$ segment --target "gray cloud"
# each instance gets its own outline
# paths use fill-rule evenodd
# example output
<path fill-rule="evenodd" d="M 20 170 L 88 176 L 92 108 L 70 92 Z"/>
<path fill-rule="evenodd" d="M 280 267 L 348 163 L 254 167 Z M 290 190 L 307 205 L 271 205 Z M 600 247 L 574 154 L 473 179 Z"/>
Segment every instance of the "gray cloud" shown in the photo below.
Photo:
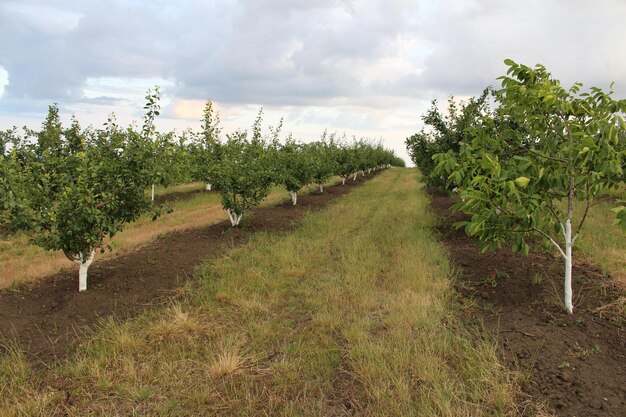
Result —
<path fill-rule="evenodd" d="M 56 2 L 25 0 L 0 4 L 0 65 L 8 71 L 10 80 L 0 104 L 0 111 L 22 111 L 30 100 L 37 109 L 41 101 L 114 104 L 115 99 L 95 99 L 86 97 L 83 89 L 89 80 L 104 78 L 171 80 L 174 86 L 169 91 L 178 98 L 197 99 L 211 98 L 223 103 L 286 106 L 335 106 L 343 104 L 394 108 L 394 101 L 407 105 L 406 99 L 421 101 L 453 95 L 475 95 L 506 71 L 502 59 L 509 57 L 531 65 L 539 61 L 567 83 L 577 80 L 606 87 L 614 79 L 620 92 L 626 91 L 626 58 L 617 47 L 626 34 L 621 18 L 626 14 L 626 3 L 615 0 L 595 2 L 555 0 L 530 2 L 482 0 L 464 2 L 452 1 L 261 0 L 243 0 L 236 3 L 227 0 L 175 2 L 161 0 L 128 2 L 111 0 Z"/>

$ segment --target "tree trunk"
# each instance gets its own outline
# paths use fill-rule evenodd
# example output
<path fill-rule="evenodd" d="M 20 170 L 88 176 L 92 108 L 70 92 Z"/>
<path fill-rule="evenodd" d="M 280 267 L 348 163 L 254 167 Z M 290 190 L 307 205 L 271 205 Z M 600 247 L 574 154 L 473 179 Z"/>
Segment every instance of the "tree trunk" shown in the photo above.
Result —
<path fill-rule="evenodd" d="M 564 302 L 566 311 L 570 314 L 574 313 L 573 312 L 573 304 L 572 299 L 573 295 L 572 286 L 572 231 L 571 220 L 567 218 L 565 226 L 565 269 L 564 292 Z"/>
<path fill-rule="evenodd" d="M 79 255 L 79 260 L 74 261 L 79 265 L 79 292 L 87 291 L 87 283 L 88 269 L 94 259 L 95 255 L 95 249 L 92 249 L 88 257 L 86 258 L 82 251 Z"/>
<path fill-rule="evenodd" d="M 357 177 L 358 173 L 359 172 L 355 172 L 353 175 L 353 182 L 356 182 Z"/>
<path fill-rule="evenodd" d="M 238 215 L 229 209 L 228 208 L 227 213 L 231 222 L 231 226 L 234 227 L 238 226 L 242 218 L 243 214 L 244 213 L 242 213 Z"/>
<path fill-rule="evenodd" d="M 211 183 L 206 183 L 205 187 L 205 191 L 211 191 L 212 185 Z"/>
<path fill-rule="evenodd" d="M 294 207 L 297 203 L 297 192 L 295 191 L 289 191 L 292 201 L 292 205 L 294 205 Z"/>
<path fill-rule="evenodd" d="M 152 184 L 151 193 L 151 199 L 154 203 L 155 199 L 155 186 L 156 185 Z"/>
<path fill-rule="evenodd" d="M 319 189 L 320 193 L 323 193 L 324 189 L 323 188 L 323 184 L 319 184 Z"/>
<path fill-rule="evenodd" d="M 345 185 L 346 181 L 346 177 L 342 177 L 342 185 Z"/>

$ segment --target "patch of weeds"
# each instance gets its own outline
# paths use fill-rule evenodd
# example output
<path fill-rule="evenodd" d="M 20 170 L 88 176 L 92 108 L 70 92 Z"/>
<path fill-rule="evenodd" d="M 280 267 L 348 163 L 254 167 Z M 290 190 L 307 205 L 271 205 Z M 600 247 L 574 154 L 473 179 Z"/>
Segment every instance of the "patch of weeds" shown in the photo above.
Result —
<path fill-rule="evenodd" d="M 495 274 L 496 278 L 501 279 L 505 279 L 509 277 L 509 275 L 508 273 L 504 271 L 496 270 Z"/>
<path fill-rule="evenodd" d="M 567 327 L 567 323 L 564 318 L 550 315 L 552 316 L 551 317 L 548 322 L 550 324 L 560 327 Z"/>
<path fill-rule="evenodd" d="M 570 364 L 566 361 L 564 361 L 560 363 L 559 362 L 558 369 L 561 369 L 570 368 Z"/>
<path fill-rule="evenodd" d="M 487 286 L 491 286 L 492 288 L 496 288 L 498 285 L 498 280 L 502 280 L 507 278 L 510 276 L 504 271 L 497 270 L 491 274 L 483 279 L 482 283 Z"/>
<path fill-rule="evenodd" d="M 544 275 L 542 272 L 538 272 L 532 277 L 531 282 L 534 285 L 541 285 L 544 279 Z"/>
<path fill-rule="evenodd" d="M 600 282 L 595 282 L 594 285 L 596 291 L 599 296 L 603 297 L 603 298 L 607 296 L 607 287 Z"/>
<path fill-rule="evenodd" d="M 601 352 L 601 348 L 599 344 L 594 344 L 594 345 L 591 349 L 591 353 L 596 354 L 597 354 Z"/>
<path fill-rule="evenodd" d="M 498 284 L 495 278 L 495 274 L 493 274 L 488 276 L 483 279 L 483 285 L 485 286 L 489 286 L 493 288 L 496 288 Z"/>
<path fill-rule="evenodd" d="M 480 304 L 480 307 L 483 312 L 487 312 L 488 313 L 493 311 L 493 306 L 492 304 L 488 302 L 483 302 L 485 303 Z"/>
<path fill-rule="evenodd" d="M 580 327 L 581 327 L 585 326 L 585 322 L 584 318 L 580 317 L 579 317 L 575 319 L 575 324 Z"/>

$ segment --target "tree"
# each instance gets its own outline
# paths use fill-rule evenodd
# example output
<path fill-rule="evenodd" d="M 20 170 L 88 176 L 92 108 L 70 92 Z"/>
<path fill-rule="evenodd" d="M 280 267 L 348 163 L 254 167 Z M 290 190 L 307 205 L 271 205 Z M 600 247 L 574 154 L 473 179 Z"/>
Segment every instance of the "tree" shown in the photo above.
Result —
<path fill-rule="evenodd" d="M 277 178 L 275 153 L 261 136 L 262 108 L 252 128 L 252 137 L 248 138 L 247 132 L 238 131 L 227 136 L 226 142 L 217 145 L 221 157 L 217 162 L 214 174 L 214 181 L 220 192 L 222 204 L 227 211 L 232 227 L 238 226 L 245 212 L 250 208 L 260 203 L 269 193 L 271 187 Z"/>
<path fill-rule="evenodd" d="M 202 124 L 202 132 L 196 136 L 191 148 L 194 169 L 193 172 L 194 179 L 205 182 L 205 190 L 210 191 L 212 188 L 213 177 L 215 173 L 216 166 L 220 157 L 219 152 L 220 135 L 221 131 L 219 113 L 215 110 L 211 100 L 207 100 L 204 110 Z"/>
<path fill-rule="evenodd" d="M 153 154 L 149 161 L 146 161 L 149 165 L 152 171 L 153 181 L 151 185 L 151 199 L 154 203 L 155 197 L 155 183 L 163 181 L 165 177 L 162 171 L 162 159 L 159 151 L 163 148 L 155 136 L 157 134 L 154 122 L 156 118 L 160 113 L 160 98 L 159 87 L 156 85 L 154 89 L 149 89 L 145 97 L 146 103 L 144 107 L 145 112 L 144 121 L 142 128 L 142 135 L 146 144 L 150 149 Z"/>
<path fill-rule="evenodd" d="M 306 152 L 311 160 L 313 180 L 319 187 L 320 193 L 323 193 L 323 184 L 331 178 L 336 171 L 336 146 L 333 141 L 334 135 L 331 135 L 329 139 L 327 139 L 327 134 L 325 131 L 320 141 L 310 143 L 306 148 Z"/>
<path fill-rule="evenodd" d="M 524 129 L 498 128 L 493 118 L 486 116 L 468 130 L 471 139 L 461 143 L 458 155 L 451 151 L 434 156 L 437 162 L 436 173 L 446 173 L 448 181 L 454 181 L 459 188 L 462 200 L 454 207 L 471 215 L 471 220 L 458 223 L 457 227 L 464 227 L 467 234 L 478 238 L 483 244 L 484 249 L 496 249 L 512 239 L 512 251 L 529 253 L 527 238 L 532 234 L 540 235 L 553 245 L 564 260 L 564 305 L 568 313 L 573 313 L 572 290 L 572 250 L 596 197 L 608 188 L 618 186 L 623 179 L 624 137 L 623 133 L 626 126 L 620 113 L 626 112 L 626 100 L 614 100 L 611 93 L 593 86 L 588 92 L 580 93 L 582 83 L 576 83 L 567 91 L 541 64 L 531 68 L 506 59 L 509 68 L 506 76 L 500 77 L 502 88 L 495 93 L 499 106 L 496 119 L 508 119 L 508 126 L 524 126 Z M 626 230 L 626 208 L 617 207 L 618 221 Z M 576 200 L 582 202 L 581 214 L 577 212 Z"/>
<path fill-rule="evenodd" d="M 22 229 L 30 233 L 32 242 L 48 250 L 60 250 L 72 261 L 79 265 L 79 291 L 86 291 L 88 270 L 98 249 L 104 251 L 104 238 L 113 236 L 129 222 L 133 221 L 150 208 L 151 204 L 144 195 L 145 187 L 151 183 L 151 173 L 145 169 L 145 161 L 141 159 L 146 147 L 142 137 L 129 130 L 121 130 L 111 118 L 103 130 L 82 129 L 75 119 L 69 129 L 63 129 L 58 119 L 58 109 L 55 104 L 50 109 L 42 128 L 35 136 L 37 141 L 34 146 L 27 141 L 21 141 L 12 150 L 8 160 L 2 162 L 3 170 L 8 173 L 0 187 L 0 209 L 3 225 L 11 229 Z"/>
<path fill-rule="evenodd" d="M 475 126 L 484 115 L 489 113 L 488 102 L 491 90 L 487 87 L 478 98 L 471 97 L 467 102 L 458 103 L 453 96 L 448 101 L 447 115 L 442 114 L 439 109 L 436 100 L 432 101 L 431 106 L 422 117 L 425 128 L 405 140 L 408 152 L 412 160 L 425 176 L 429 186 L 441 187 L 446 183 L 446 178 L 432 173 L 435 166 L 433 155 L 450 151 L 458 153 L 461 142 L 469 141 L 467 129 Z"/>
<path fill-rule="evenodd" d="M 303 187 L 309 184 L 313 181 L 313 167 L 310 155 L 303 144 L 298 143 L 290 136 L 283 145 L 278 148 L 277 162 L 278 184 L 284 185 L 291 197 L 293 206 L 297 204 L 297 194 Z"/>
<path fill-rule="evenodd" d="M 349 145 L 345 144 L 340 145 L 336 151 L 336 172 L 342 180 L 342 184 L 344 185 L 348 177 L 356 173 L 358 169 L 358 152 L 356 147 L 356 143 L 352 145 Z"/>

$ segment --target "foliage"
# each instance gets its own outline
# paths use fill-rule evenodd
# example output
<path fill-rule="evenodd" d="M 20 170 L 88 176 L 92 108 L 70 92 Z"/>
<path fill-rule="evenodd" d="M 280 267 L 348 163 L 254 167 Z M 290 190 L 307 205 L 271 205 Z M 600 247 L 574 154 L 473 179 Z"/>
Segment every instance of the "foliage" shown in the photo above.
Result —
<path fill-rule="evenodd" d="M 405 143 L 411 159 L 427 178 L 427 182 L 430 186 L 441 187 L 446 183 L 446 178 L 434 173 L 435 163 L 432 157 L 436 154 L 450 151 L 456 153 L 460 150 L 460 143 L 469 141 L 468 128 L 475 126 L 484 115 L 489 114 L 488 101 L 491 91 L 488 87 L 478 98 L 471 98 L 466 102 L 457 103 L 453 96 L 448 101 L 447 115 L 443 115 L 438 108 L 437 101 L 433 100 L 430 107 L 422 117 L 422 121 L 428 129 L 424 129 L 406 139 Z"/>
<path fill-rule="evenodd" d="M 310 157 L 310 153 L 306 151 L 306 145 L 296 142 L 290 135 L 284 144 L 279 147 L 277 158 L 277 167 L 278 169 L 277 184 L 282 185 L 290 192 L 297 192 L 303 187 L 309 184 L 313 181 L 313 163 Z"/>
<path fill-rule="evenodd" d="M 212 184 L 218 162 L 220 158 L 220 137 L 221 131 L 219 114 L 215 109 L 211 100 L 207 100 L 204 108 L 202 124 L 202 132 L 198 135 L 190 135 L 192 138 L 192 142 L 189 148 L 192 160 L 192 167 L 191 171 L 194 179 L 208 184 Z"/>
<path fill-rule="evenodd" d="M 527 236 L 537 233 L 553 243 L 566 262 L 566 293 L 567 289 L 567 270 L 571 271 L 571 247 L 576 240 L 596 196 L 608 188 L 619 186 L 623 176 L 623 132 L 626 126 L 620 114 L 626 111 L 626 100 L 614 100 L 611 95 L 596 87 L 585 93 L 580 92 L 582 84 L 577 83 L 567 91 L 541 64 L 532 68 L 507 60 L 508 69 L 507 76 L 501 77 L 503 88 L 495 93 L 499 106 L 496 119 L 509 119 L 509 126 L 518 125 L 525 129 L 498 128 L 492 117 L 487 115 L 466 132 L 471 132 L 470 141 L 461 142 L 458 154 L 451 150 L 435 156 L 437 163 L 435 175 L 446 175 L 448 181 L 457 183 L 462 200 L 454 207 L 472 215 L 471 220 L 457 224 L 464 227 L 468 235 L 477 237 L 483 244 L 485 249 L 497 249 L 507 242 L 513 242 L 512 250 L 528 253 Z M 626 229 L 623 208 L 617 208 L 618 222 Z M 582 213 L 575 216 L 575 200 L 584 202 Z"/>
<path fill-rule="evenodd" d="M 223 207 L 228 211 L 233 226 L 237 226 L 242 215 L 250 208 L 260 203 L 260 201 L 268 195 L 270 188 L 277 178 L 277 169 L 276 152 L 271 150 L 268 144 L 261 135 L 262 111 L 261 109 L 252 129 L 252 137 L 248 138 L 247 132 L 238 131 L 228 135 L 225 143 L 217 144 L 220 158 L 217 162 L 214 173 L 214 181 L 220 192 Z"/>
<path fill-rule="evenodd" d="M 146 168 L 146 157 L 150 156 L 145 139 L 131 130 L 121 130 L 111 117 L 102 130 L 82 129 L 75 119 L 67 130 L 61 124 L 57 105 L 51 105 L 40 132 L 25 131 L 30 137 L 13 139 L 14 145 L 0 164 L 3 175 L 0 184 L 0 209 L 2 226 L 12 230 L 25 230 L 30 232 L 34 243 L 48 250 L 62 250 L 69 259 L 83 264 L 98 247 L 103 251 L 104 240 L 107 236 L 111 237 L 152 206 L 144 195 L 144 190 L 152 178 L 152 172 Z"/>
<path fill-rule="evenodd" d="M 334 141 L 334 135 L 328 136 L 326 131 L 322 136 L 321 140 L 309 144 L 306 148 L 307 157 L 310 159 L 312 166 L 312 172 L 313 182 L 319 185 L 321 190 L 324 183 L 334 175 L 337 171 L 336 153 L 337 147 Z"/>

